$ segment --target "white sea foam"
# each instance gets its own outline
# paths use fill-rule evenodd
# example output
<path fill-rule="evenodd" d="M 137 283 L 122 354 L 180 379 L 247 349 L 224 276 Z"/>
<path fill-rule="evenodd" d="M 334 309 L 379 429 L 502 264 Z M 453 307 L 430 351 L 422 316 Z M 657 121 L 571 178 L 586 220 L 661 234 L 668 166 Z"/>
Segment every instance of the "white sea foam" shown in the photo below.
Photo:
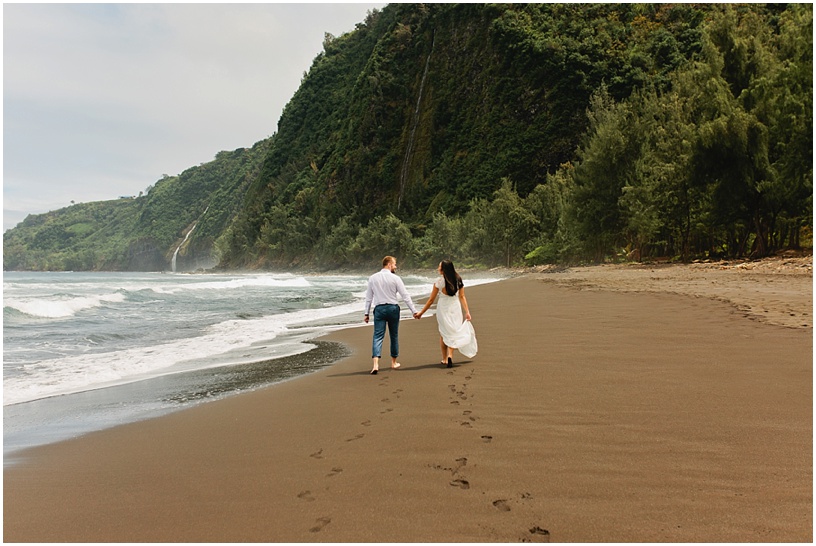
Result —
<path fill-rule="evenodd" d="M 300 326 L 324 319 L 349 314 L 361 309 L 358 302 L 324 309 L 310 309 L 282 315 L 276 315 L 248 320 L 230 320 L 211 326 L 204 335 L 145 348 L 137 348 L 97 354 L 89 354 L 42 361 L 25 366 L 25 374 L 5 378 L 3 404 L 7 405 L 92 389 L 106 387 L 192 369 L 252 362 L 268 358 L 263 349 L 252 346 L 267 344 L 274 348 L 274 340 L 287 332 L 289 326 Z M 305 333 L 301 336 L 312 337 L 313 332 Z M 327 325 L 320 330 L 330 330 Z"/>
<path fill-rule="evenodd" d="M 101 306 L 105 303 L 123 302 L 126 297 L 120 293 L 64 298 L 46 298 L 4 299 L 4 306 L 34 317 L 49 318 L 64 318 L 72 316 L 81 311 Z"/>
<path fill-rule="evenodd" d="M 194 282 L 183 284 L 175 285 L 171 288 L 156 286 L 148 287 L 158 293 L 169 294 L 175 294 L 183 291 L 194 290 L 226 290 L 250 288 L 254 287 L 261 288 L 306 288 L 312 285 L 306 278 L 301 277 L 285 279 L 271 276 L 259 276 L 255 277 L 240 277 L 222 281 Z"/>
<path fill-rule="evenodd" d="M 362 325 L 365 277 L 307 277 L 284 275 L 229 275 L 194 278 L 175 275 L 119 277 L 108 275 L 91 282 L 69 288 L 99 294 L 64 297 L 45 295 L 52 285 L 43 284 L 4 300 L 4 305 L 32 316 L 49 318 L 72 317 L 80 311 L 109 303 L 125 302 L 127 312 L 117 312 L 99 319 L 104 324 L 136 313 L 147 319 L 149 311 L 142 311 L 144 302 L 128 298 L 134 292 L 149 289 L 158 294 L 173 294 L 167 301 L 186 309 L 183 319 L 174 319 L 183 326 L 190 320 L 199 304 L 181 295 L 210 290 L 221 295 L 236 293 L 232 307 L 221 309 L 222 314 L 215 324 L 191 330 L 192 336 L 178 339 L 156 336 L 142 340 L 141 333 L 135 338 L 143 342 L 140 346 L 107 350 L 103 347 L 83 348 L 78 345 L 71 353 L 54 358 L 20 361 L 20 352 L 30 345 L 25 336 L 18 337 L 19 349 L 14 355 L 14 373 L 4 373 L 3 405 L 7 405 L 132 382 L 174 373 L 217 366 L 256 362 L 306 350 L 309 346 L 299 343 L 332 329 Z M 322 294 L 345 294 L 348 303 L 243 319 L 223 320 L 244 307 L 238 296 L 253 298 L 251 288 L 262 288 L 261 296 L 278 292 L 306 293 L 319 299 Z M 415 277 L 404 278 L 412 298 L 428 296 L 434 279 Z M 465 279 L 468 287 L 491 282 L 499 279 Z M 89 327 L 90 320 L 77 317 L 76 331 Z M 42 347 L 42 353 L 55 354 L 53 350 L 60 339 Z M 69 287 L 64 283 L 59 286 L 62 294 Z M 410 315 L 403 304 L 404 319 Z M 118 290 L 105 294 L 103 288 Z M 162 312 L 172 314 L 172 307 Z M 114 328 L 103 332 L 117 332 Z M 172 324 L 164 321 L 165 328 Z"/>

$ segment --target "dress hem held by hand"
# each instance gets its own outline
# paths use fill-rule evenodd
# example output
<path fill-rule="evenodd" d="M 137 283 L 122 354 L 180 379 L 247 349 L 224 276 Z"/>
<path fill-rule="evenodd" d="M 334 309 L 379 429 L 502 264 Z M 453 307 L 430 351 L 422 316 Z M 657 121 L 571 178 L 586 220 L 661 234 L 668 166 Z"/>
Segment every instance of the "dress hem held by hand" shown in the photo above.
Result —
<path fill-rule="evenodd" d="M 477 354 L 478 348 L 475 331 L 470 321 L 464 320 L 458 296 L 449 296 L 440 291 L 437 306 L 437 316 L 439 331 L 444 343 L 449 347 L 457 349 L 464 356 L 471 358 Z"/>

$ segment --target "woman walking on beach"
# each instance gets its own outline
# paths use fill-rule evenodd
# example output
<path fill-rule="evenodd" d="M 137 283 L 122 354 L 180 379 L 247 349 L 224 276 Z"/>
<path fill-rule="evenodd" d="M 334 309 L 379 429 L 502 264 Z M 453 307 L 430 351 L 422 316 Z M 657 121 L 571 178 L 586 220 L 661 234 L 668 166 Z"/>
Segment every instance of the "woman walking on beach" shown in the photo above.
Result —
<path fill-rule="evenodd" d="M 442 364 L 449 368 L 453 367 L 452 357 L 454 349 L 458 349 L 464 356 L 471 358 L 477 354 L 477 343 L 474 329 L 471 323 L 471 317 L 465 295 L 464 284 L 460 276 L 456 273 L 453 263 L 449 260 L 444 260 L 439 264 L 438 271 L 442 276 L 434 283 L 428 300 L 422 310 L 416 315 L 419 319 L 431 306 L 439 294 L 439 300 L 436 313 L 440 335 L 440 343 L 442 354 Z M 464 308 L 464 320 L 462 312 Z"/>

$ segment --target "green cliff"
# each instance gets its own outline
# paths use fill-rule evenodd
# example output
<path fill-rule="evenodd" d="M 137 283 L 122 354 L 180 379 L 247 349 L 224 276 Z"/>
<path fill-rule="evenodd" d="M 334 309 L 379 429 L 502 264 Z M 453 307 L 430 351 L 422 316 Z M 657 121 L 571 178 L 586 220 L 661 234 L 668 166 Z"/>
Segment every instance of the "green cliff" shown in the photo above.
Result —
<path fill-rule="evenodd" d="M 87 204 L 28 218 L 4 236 L 5 269 L 169 269 L 177 249 L 177 268 L 331 268 L 369 265 L 385 254 L 396 254 L 404 265 L 429 265 L 446 256 L 467 264 L 503 265 L 658 256 L 672 258 L 760 255 L 809 243 L 812 223 L 812 9 L 811 5 L 627 4 L 394 4 L 371 14 L 350 33 L 326 37 L 323 48 L 280 118 L 277 134 L 249 149 L 220 153 L 213 162 L 157 182 L 147 194 L 132 200 Z"/>

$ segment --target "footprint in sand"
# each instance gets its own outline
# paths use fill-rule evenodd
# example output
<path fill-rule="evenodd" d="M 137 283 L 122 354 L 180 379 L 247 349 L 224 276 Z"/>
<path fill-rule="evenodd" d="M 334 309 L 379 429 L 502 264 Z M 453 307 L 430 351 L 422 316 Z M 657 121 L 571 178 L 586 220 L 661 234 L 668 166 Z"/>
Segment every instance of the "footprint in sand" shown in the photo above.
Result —
<path fill-rule="evenodd" d="M 322 448 L 317 451 L 317 452 L 310 454 L 310 457 L 318 459 L 322 459 L 323 458 L 322 453 L 323 453 L 323 449 Z"/>
<path fill-rule="evenodd" d="M 362 421 L 361 425 L 366 427 L 371 426 L 371 421 L 369 420 L 367 420 L 363 422 Z"/>
<path fill-rule="evenodd" d="M 449 471 L 452 475 L 456 475 L 458 471 L 462 468 L 467 465 L 467 457 L 462 457 L 455 460 L 457 464 L 454 469 L 452 468 L 436 464 L 429 466 L 437 470 Z"/>
<path fill-rule="evenodd" d="M 319 532 L 327 525 L 331 522 L 331 518 L 327 517 L 321 517 L 316 520 L 316 525 L 309 529 L 310 532 L 315 533 Z"/>
<path fill-rule="evenodd" d="M 462 457 L 455 460 L 457 464 L 456 468 L 452 469 L 452 474 L 456 474 L 460 469 L 467 465 L 467 459 L 466 457 Z"/>
<path fill-rule="evenodd" d="M 492 441 L 493 437 L 489 435 L 485 435 L 481 436 L 481 438 L 485 443 L 489 443 Z"/>
<path fill-rule="evenodd" d="M 343 471 L 343 469 L 338 467 L 334 467 L 330 470 L 332 471 L 325 477 L 332 477 L 337 475 Z"/>
<path fill-rule="evenodd" d="M 471 422 L 467 421 L 465 421 L 460 423 L 462 427 L 463 426 L 466 427 L 471 428 L 472 426 Z"/>
<path fill-rule="evenodd" d="M 550 533 L 549 531 L 538 526 L 535 526 L 529 529 L 530 537 L 525 539 L 535 542 L 550 542 Z"/>
<path fill-rule="evenodd" d="M 309 490 L 304 490 L 297 495 L 297 497 L 303 500 L 310 502 L 314 501 L 315 499 Z"/>
<path fill-rule="evenodd" d="M 388 413 L 393 411 L 393 408 L 386 408 L 385 410 L 380 412 L 381 414 Z"/>
<path fill-rule="evenodd" d="M 349 442 L 361 439 L 366 435 L 362 433 L 360 433 L 351 438 L 347 439 L 346 438 L 346 442 Z"/>
<path fill-rule="evenodd" d="M 470 485 L 468 481 L 464 479 L 456 479 L 450 482 L 450 486 L 458 487 L 465 490 L 470 488 Z"/>
<path fill-rule="evenodd" d="M 493 506 L 497 508 L 498 510 L 507 512 L 511 511 L 511 509 L 506 499 L 500 499 L 492 502 Z"/>

